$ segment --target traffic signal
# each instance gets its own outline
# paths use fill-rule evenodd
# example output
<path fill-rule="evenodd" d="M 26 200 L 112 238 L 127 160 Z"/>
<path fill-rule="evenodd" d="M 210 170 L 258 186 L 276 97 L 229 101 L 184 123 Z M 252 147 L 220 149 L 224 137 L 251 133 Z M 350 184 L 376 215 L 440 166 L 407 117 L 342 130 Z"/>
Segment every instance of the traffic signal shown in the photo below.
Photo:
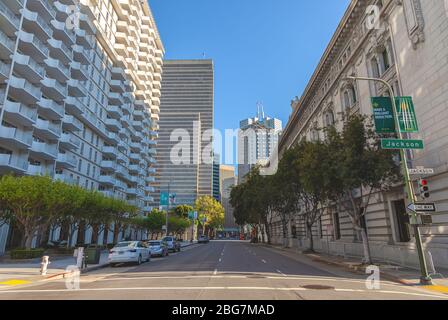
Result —
<path fill-rule="evenodd" d="M 430 197 L 429 186 L 428 180 L 424 179 L 420 179 L 419 182 L 420 194 L 423 199 L 426 199 Z"/>

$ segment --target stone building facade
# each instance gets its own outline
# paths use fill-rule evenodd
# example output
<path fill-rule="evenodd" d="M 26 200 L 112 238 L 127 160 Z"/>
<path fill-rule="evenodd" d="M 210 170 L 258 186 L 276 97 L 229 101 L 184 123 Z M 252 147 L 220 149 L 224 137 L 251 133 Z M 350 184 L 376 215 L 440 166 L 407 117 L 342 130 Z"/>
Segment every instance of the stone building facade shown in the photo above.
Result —
<path fill-rule="evenodd" d="M 409 138 L 425 140 L 425 150 L 408 153 L 412 167 L 421 166 L 435 169 L 435 174 L 427 177 L 431 187 L 431 200 L 438 205 L 438 213 L 433 217 L 434 225 L 421 228 L 425 250 L 431 252 L 436 267 L 448 267 L 448 126 L 448 9 L 445 0 L 352 0 L 302 96 L 292 101 L 292 114 L 280 142 L 280 154 L 304 137 L 312 140 L 324 138 L 322 128 L 331 125 L 341 128 L 343 114 L 347 112 L 357 112 L 368 115 L 372 115 L 371 96 L 388 96 L 387 88 L 377 82 L 346 80 L 347 76 L 372 77 L 382 78 L 392 85 L 396 96 L 412 96 L 415 106 L 420 129 L 419 134 L 411 134 Z M 410 266 L 418 266 L 418 260 L 412 228 L 408 225 L 406 208 L 409 203 L 402 185 L 390 191 L 375 194 L 365 218 L 373 258 Z M 315 227 L 314 233 L 317 250 L 345 256 L 362 256 L 362 243 L 347 214 L 332 207 L 325 209 L 325 213 Z M 290 246 L 304 248 L 309 241 L 300 215 L 296 215 L 289 224 Z M 280 221 L 272 225 L 275 243 L 283 243 Z"/>

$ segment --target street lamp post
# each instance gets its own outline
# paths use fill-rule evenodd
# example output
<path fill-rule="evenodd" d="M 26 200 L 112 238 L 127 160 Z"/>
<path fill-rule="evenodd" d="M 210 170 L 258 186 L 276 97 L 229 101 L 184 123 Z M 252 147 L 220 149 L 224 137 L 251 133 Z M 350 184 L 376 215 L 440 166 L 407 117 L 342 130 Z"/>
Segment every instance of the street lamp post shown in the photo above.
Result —
<path fill-rule="evenodd" d="M 411 212 L 412 216 L 414 232 L 419 259 L 421 271 L 421 275 L 420 282 L 423 285 L 432 285 L 432 280 L 428 273 L 425 256 L 422 244 L 421 235 L 420 230 L 417 224 L 417 213 Z M 383 84 L 387 87 L 392 103 L 394 118 L 396 126 L 396 132 L 399 138 L 399 139 L 403 139 L 403 134 L 400 129 L 400 126 L 397 111 L 396 105 L 395 96 L 392 86 L 386 81 L 382 79 L 378 78 L 363 77 L 353 76 L 348 76 L 347 79 L 357 81 L 355 80 L 374 81 L 379 82 Z M 406 189 L 408 197 L 413 203 L 417 203 L 417 199 L 414 191 L 414 187 L 410 178 L 408 167 L 408 160 L 406 155 L 403 149 L 400 149 L 400 155 L 402 160 L 402 164 Z"/>

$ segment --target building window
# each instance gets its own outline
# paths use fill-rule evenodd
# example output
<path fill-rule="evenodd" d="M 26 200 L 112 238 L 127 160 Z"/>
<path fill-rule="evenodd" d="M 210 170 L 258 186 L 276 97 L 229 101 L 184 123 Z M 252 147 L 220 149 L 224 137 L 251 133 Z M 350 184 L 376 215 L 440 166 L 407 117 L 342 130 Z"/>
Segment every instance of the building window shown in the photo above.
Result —
<path fill-rule="evenodd" d="M 380 70 L 380 66 L 376 57 L 375 57 L 371 59 L 371 64 L 372 76 L 378 78 L 381 76 Z"/>
<path fill-rule="evenodd" d="M 357 102 L 357 94 L 354 86 L 352 85 L 348 85 L 343 92 L 343 98 L 342 96 L 343 101 L 343 105 L 344 111 L 346 111 L 353 107 Z"/>
<path fill-rule="evenodd" d="M 331 110 L 327 110 L 324 116 L 324 122 L 326 127 L 330 127 L 334 125 L 335 123 L 335 119 L 333 111 L 330 109 Z"/>

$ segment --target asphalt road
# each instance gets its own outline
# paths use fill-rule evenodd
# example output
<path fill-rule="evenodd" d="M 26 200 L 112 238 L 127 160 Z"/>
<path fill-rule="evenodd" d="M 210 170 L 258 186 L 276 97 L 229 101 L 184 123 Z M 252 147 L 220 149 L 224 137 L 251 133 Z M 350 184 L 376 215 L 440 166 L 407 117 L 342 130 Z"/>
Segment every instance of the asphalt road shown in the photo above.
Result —
<path fill-rule="evenodd" d="M 106 268 L 80 276 L 80 290 L 68 290 L 64 280 L 60 280 L 0 290 L 0 299 L 26 300 L 30 299 L 59 300 L 75 299 L 162 300 L 321 300 L 355 300 L 364 299 L 369 300 L 448 299 L 448 295 L 438 294 L 414 287 L 410 287 L 383 281 L 379 290 L 368 290 L 365 281 L 367 276 L 357 275 L 329 266 L 311 261 L 304 257 L 293 257 L 278 250 L 236 241 L 216 241 L 208 244 L 191 246 L 178 253 L 162 258 L 154 258 L 148 263 L 138 266 L 127 265 L 114 268 Z"/>

